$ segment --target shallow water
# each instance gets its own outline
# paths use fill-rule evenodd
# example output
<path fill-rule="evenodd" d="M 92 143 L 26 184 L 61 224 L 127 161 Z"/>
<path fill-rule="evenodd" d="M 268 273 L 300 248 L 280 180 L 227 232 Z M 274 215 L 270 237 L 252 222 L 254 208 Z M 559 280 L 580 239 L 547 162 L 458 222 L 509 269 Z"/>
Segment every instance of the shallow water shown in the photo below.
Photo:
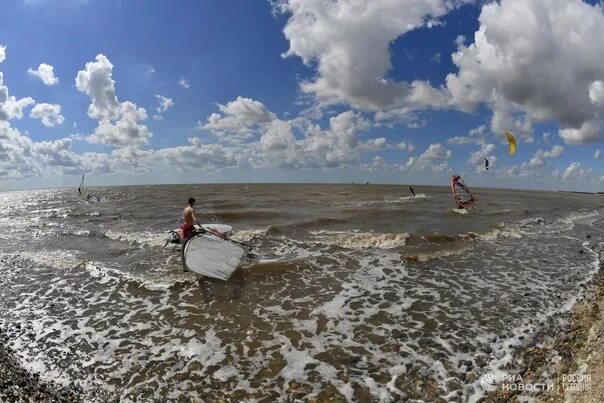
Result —
<path fill-rule="evenodd" d="M 240 400 L 268 397 L 286 400 L 316 397 L 387 401 L 418 399 L 477 400 L 483 389 L 469 372 L 478 376 L 510 362 L 512 350 L 529 342 L 536 333 L 555 330 L 557 313 L 568 309 L 600 263 L 591 245 L 602 240 L 602 200 L 598 195 L 474 189 L 478 205 L 465 214 L 455 209 L 447 188 L 415 187 L 419 197 L 409 198 L 407 187 L 336 185 L 196 185 L 96 188 L 90 190 L 102 199 L 94 204 L 78 198 L 73 189 L 0 193 L 0 257 L 0 318 L 23 365 L 46 378 L 83 385 L 89 400 L 158 400 L 190 398 Z M 165 232 L 177 226 L 184 199 L 195 196 L 202 221 L 233 224 L 236 238 L 253 243 L 258 258 L 243 265 L 228 282 L 200 282 L 182 269 L 178 247 L 163 248 Z"/>

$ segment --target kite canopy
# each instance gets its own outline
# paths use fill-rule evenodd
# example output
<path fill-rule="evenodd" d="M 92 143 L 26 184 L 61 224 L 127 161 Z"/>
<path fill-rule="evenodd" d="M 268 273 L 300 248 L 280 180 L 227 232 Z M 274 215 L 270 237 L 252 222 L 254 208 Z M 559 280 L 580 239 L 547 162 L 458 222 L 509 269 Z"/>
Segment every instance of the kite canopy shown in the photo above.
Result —
<path fill-rule="evenodd" d="M 509 155 L 514 155 L 516 151 L 516 140 L 514 136 L 511 132 L 506 132 L 504 133 L 507 139 L 509 148 Z"/>
<path fill-rule="evenodd" d="M 457 204 L 459 208 L 467 208 L 471 206 L 476 202 L 474 197 L 459 175 L 454 175 L 451 179 L 451 190 Z"/>

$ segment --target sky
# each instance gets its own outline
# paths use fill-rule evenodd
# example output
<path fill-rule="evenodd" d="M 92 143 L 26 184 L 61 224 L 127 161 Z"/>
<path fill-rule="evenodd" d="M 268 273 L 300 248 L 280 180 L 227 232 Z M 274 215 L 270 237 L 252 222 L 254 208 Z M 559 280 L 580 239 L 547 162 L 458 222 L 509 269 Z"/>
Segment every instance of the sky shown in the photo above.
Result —
<path fill-rule="evenodd" d="M 604 13 L 600 2 L 577 0 L 256 0 L 213 1 L 209 0 L 147 1 L 107 0 L 16 0 L 2 3 L 0 18 L 0 189 L 77 186 L 83 173 L 89 185 L 114 185 L 227 182 L 356 182 L 447 185 L 452 174 L 461 174 L 469 185 L 550 190 L 604 191 L 604 170 L 601 163 L 604 133 L 604 40 Z M 518 142 L 517 154 L 509 156 L 505 132 L 513 132 Z"/>

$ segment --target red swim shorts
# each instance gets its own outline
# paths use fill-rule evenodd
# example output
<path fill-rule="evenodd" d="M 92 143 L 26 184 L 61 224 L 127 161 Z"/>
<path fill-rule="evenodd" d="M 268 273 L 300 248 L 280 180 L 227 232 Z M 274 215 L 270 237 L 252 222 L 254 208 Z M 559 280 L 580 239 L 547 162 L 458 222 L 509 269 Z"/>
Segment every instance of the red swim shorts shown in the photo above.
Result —
<path fill-rule="evenodd" d="M 194 231 L 195 227 L 192 225 L 187 224 L 183 224 L 180 228 L 182 230 L 184 239 L 188 239 L 192 232 Z"/>

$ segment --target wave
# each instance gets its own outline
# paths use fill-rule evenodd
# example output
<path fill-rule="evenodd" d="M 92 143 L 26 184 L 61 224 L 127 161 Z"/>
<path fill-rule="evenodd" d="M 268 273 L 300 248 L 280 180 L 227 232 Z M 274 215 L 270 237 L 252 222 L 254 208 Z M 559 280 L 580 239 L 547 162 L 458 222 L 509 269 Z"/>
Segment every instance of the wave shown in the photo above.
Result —
<path fill-rule="evenodd" d="M 424 252 L 415 253 L 406 255 L 404 259 L 406 263 L 426 262 L 433 259 L 442 258 L 452 256 L 460 255 L 469 251 L 472 249 L 472 246 L 468 245 L 455 249 L 447 249 L 434 251 Z"/>
<path fill-rule="evenodd" d="M 391 249 L 403 247 L 405 246 L 409 237 L 409 233 L 385 233 L 363 232 L 327 231 L 318 231 L 311 233 L 316 237 L 324 244 L 337 246 L 345 248 L 356 249 Z"/>

